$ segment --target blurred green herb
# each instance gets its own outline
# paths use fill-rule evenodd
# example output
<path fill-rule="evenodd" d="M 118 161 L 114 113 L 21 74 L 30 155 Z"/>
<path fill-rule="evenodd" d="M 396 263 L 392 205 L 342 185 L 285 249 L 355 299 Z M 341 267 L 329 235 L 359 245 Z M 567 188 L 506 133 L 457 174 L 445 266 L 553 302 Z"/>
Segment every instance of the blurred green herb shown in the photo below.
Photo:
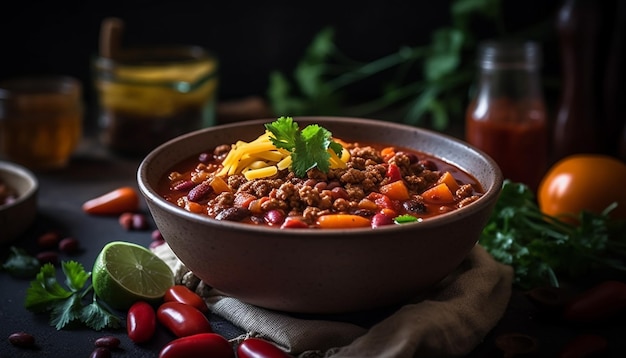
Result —
<path fill-rule="evenodd" d="M 430 44 L 412 47 L 406 45 L 396 52 L 370 62 L 364 63 L 351 60 L 338 49 L 333 41 L 334 29 L 330 27 L 322 29 L 313 40 L 294 70 L 292 82 L 284 73 L 276 71 L 270 74 L 267 96 L 274 112 L 293 116 L 304 115 L 336 115 L 347 114 L 359 116 L 367 115 L 391 108 L 402 107 L 404 112 L 402 122 L 414 125 L 426 125 L 425 118 L 430 119 L 429 127 L 442 131 L 448 128 L 453 118 L 464 118 L 464 110 L 475 71 L 474 62 L 474 50 L 478 41 L 472 26 L 477 21 L 490 25 L 499 37 L 507 35 L 503 23 L 501 0 L 455 0 L 451 2 L 451 24 L 434 30 Z M 391 70 L 390 79 L 383 86 L 382 93 L 376 99 L 354 104 L 345 103 L 347 87 L 371 77 Z M 413 69 L 421 73 L 416 80 L 408 75 Z M 525 36 L 530 32 L 543 31 L 543 25 L 536 29 L 526 31 Z"/>
<path fill-rule="evenodd" d="M 40 262 L 33 256 L 29 254 L 23 249 L 11 246 L 9 255 L 4 263 L 3 262 L 2 268 L 14 277 L 29 279 L 35 276 L 39 271 L 40 267 Z"/>
<path fill-rule="evenodd" d="M 514 268 L 516 285 L 526 289 L 543 285 L 560 286 L 559 275 L 570 278 L 598 269 L 610 269 L 626 272 L 626 221 L 610 219 L 607 213 L 615 207 L 611 205 L 600 215 L 582 211 L 579 215 L 579 225 L 570 224 L 542 213 L 536 203 L 534 194 L 526 185 L 506 180 L 503 186 L 501 194 L 491 217 L 483 231 L 479 243 L 497 260 Z"/>

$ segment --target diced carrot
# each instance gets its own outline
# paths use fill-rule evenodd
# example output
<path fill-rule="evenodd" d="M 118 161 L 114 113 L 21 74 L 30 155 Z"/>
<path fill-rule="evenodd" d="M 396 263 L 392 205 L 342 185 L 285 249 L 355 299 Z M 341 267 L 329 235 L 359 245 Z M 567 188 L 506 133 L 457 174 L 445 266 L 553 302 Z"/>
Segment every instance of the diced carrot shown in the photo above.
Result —
<path fill-rule="evenodd" d="M 455 192 L 459 189 L 459 185 L 456 180 L 449 171 L 445 171 L 442 176 L 439 178 L 438 183 L 444 183 L 447 185 L 451 192 Z"/>
<path fill-rule="evenodd" d="M 395 210 L 388 208 L 384 208 L 380 210 L 380 213 L 388 217 L 390 217 L 392 218 L 397 216 L 397 214 Z"/>
<path fill-rule="evenodd" d="M 263 212 L 262 208 L 262 204 L 266 201 L 269 200 L 269 197 L 265 196 L 258 199 L 255 199 L 251 201 L 248 207 L 251 213 L 255 214 L 259 214 Z"/>
<path fill-rule="evenodd" d="M 346 214 L 330 214 L 318 217 L 317 223 L 320 228 L 348 228 L 367 227 L 371 226 L 370 219 L 356 215 Z"/>
<path fill-rule="evenodd" d="M 202 205 L 194 202 L 188 201 L 186 201 L 185 204 L 185 209 L 190 212 L 197 213 L 203 213 L 204 211 L 204 209 Z"/>
<path fill-rule="evenodd" d="M 422 197 L 427 201 L 434 203 L 449 203 L 454 201 L 454 197 L 452 193 L 448 187 L 445 183 L 440 183 L 429 189 L 428 189 L 422 193 Z"/>
<path fill-rule="evenodd" d="M 231 189 L 223 178 L 218 176 L 215 176 L 211 182 L 210 184 L 215 193 L 220 194 L 218 193 L 227 192 L 232 192 L 232 190 Z"/>
<path fill-rule="evenodd" d="M 379 190 L 381 194 L 387 195 L 390 199 L 395 200 L 405 200 L 409 199 L 409 193 L 404 181 L 400 180 L 381 186 Z"/>
<path fill-rule="evenodd" d="M 364 198 L 359 201 L 358 205 L 357 205 L 359 209 L 370 210 L 375 211 L 378 207 L 376 203 L 371 200 Z"/>
<path fill-rule="evenodd" d="M 386 147 L 381 150 L 381 155 L 384 161 L 386 162 L 395 155 L 395 148 L 393 147 Z"/>

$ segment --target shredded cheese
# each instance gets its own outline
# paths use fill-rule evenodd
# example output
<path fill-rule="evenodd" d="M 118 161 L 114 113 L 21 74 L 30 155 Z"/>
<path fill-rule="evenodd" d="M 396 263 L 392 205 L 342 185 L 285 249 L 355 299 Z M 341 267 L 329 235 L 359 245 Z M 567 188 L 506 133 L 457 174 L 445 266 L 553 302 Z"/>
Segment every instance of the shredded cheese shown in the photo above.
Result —
<path fill-rule="evenodd" d="M 239 141 L 231 145 L 231 149 L 222 163 L 223 167 L 217 174 L 217 176 L 228 176 L 236 174 L 243 174 L 245 178 L 249 180 L 270 177 L 285 169 L 289 169 L 292 163 L 292 159 L 289 151 L 281 148 L 276 148 L 270 139 L 271 133 L 267 131 L 251 142 Z M 346 168 L 346 162 L 351 158 L 348 150 L 344 148 L 340 158 L 334 151 L 330 149 L 328 151 L 330 155 L 330 168 Z"/>

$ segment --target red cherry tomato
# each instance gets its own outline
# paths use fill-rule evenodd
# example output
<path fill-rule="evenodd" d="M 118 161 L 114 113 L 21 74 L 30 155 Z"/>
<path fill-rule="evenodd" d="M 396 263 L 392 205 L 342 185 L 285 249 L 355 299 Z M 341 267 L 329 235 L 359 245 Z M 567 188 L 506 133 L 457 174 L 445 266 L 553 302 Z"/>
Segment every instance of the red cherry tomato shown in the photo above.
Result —
<path fill-rule="evenodd" d="M 237 358 L 290 358 L 290 355 L 289 355 L 274 344 L 266 340 L 259 338 L 251 337 L 244 340 L 237 348 Z"/>
<path fill-rule="evenodd" d="M 165 302 L 170 302 L 172 301 L 190 305 L 196 308 L 204 313 L 208 312 L 208 308 L 205 302 L 199 295 L 192 291 L 184 285 L 173 285 L 165 292 L 164 299 Z"/>
<path fill-rule="evenodd" d="M 178 302 L 171 301 L 163 303 L 157 310 L 157 320 L 178 337 L 182 337 L 189 336 L 200 333 L 211 333 L 212 331 L 208 318 L 200 311 L 196 308 L 192 306 Z"/>
<path fill-rule="evenodd" d="M 159 354 L 159 358 L 196 358 L 201 357 L 224 358 L 236 358 L 233 349 L 228 341 L 220 335 L 215 333 L 201 333 L 175 339 L 162 348 Z"/>
<path fill-rule="evenodd" d="M 142 301 L 137 301 L 129 309 L 127 315 L 127 333 L 129 338 L 136 343 L 140 343 L 148 341 L 154 334 L 156 327 L 156 317 L 155 312 L 152 306 L 146 302 Z"/>

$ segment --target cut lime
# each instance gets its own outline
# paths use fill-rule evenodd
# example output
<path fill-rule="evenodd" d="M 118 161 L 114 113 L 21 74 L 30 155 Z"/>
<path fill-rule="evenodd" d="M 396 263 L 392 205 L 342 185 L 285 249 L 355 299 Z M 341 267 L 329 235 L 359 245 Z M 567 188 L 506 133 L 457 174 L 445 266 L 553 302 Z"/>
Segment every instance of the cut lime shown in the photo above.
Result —
<path fill-rule="evenodd" d="M 161 259 L 145 247 L 128 242 L 114 241 L 105 245 L 94 262 L 92 273 L 92 281 L 95 294 L 111 307 L 124 310 L 129 308 L 135 302 L 141 300 L 155 303 L 164 296 L 166 290 L 174 284 L 174 275 L 168 265 Z"/>

